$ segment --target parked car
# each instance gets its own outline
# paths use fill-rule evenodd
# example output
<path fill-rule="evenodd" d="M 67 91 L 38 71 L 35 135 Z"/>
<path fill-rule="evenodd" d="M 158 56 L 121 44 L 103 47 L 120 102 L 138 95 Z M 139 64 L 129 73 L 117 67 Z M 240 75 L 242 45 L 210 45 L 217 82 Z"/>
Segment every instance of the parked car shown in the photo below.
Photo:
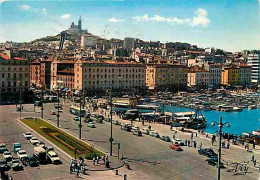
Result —
<path fill-rule="evenodd" d="M 8 150 L 5 144 L 3 143 L 1 144 L 0 145 L 0 153 L 4 153 L 5 151 L 9 151 Z"/>
<path fill-rule="evenodd" d="M 133 133 L 133 135 L 142 136 L 142 133 L 139 129 L 137 130 L 132 131 Z"/>
<path fill-rule="evenodd" d="M 13 171 L 18 171 L 23 170 L 23 167 L 20 162 L 19 159 L 13 159 L 11 163 L 11 167 Z"/>
<path fill-rule="evenodd" d="M 30 143 L 33 145 L 35 145 L 39 143 L 40 142 L 37 137 L 33 137 L 30 139 Z"/>
<path fill-rule="evenodd" d="M 132 132 L 140 130 L 139 129 L 139 127 L 135 126 L 132 126 L 131 130 Z"/>
<path fill-rule="evenodd" d="M 3 153 L 4 160 L 5 158 L 7 161 L 11 161 L 13 157 L 11 153 L 12 152 L 6 151 Z"/>
<path fill-rule="evenodd" d="M 180 139 L 174 139 L 173 142 L 175 144 L 179 144 L 180 146 L 184 146 L 185 145 L 183 141 Z"/>
<path fill-rule="evenodd" d="M 160 138 L 160 136 L 158 132 L 154 132 L 153 137 L 158 138 Z"/>
<path fill-rule="evenodd" d="M 111 120 L 111 118 L 106 118 L 105 121 L 110 122 Z"/>
<path fill-rule="evenodd" d="M 141 129 L 141 131 L 144 135 L 145 134 L 149 135 L 149 129 L 145 128 Z"/>
<path fill-rule="evenodd" d="M 52 151 L 51 151 L 47 153 L 47 157 L 50 162 L 54 164 L 61 164 L 61 162 L 56 152 Z"/>
<path fill-rule="evenodd" d="M 183 150 L 180 146 L 179 144 L 170 144 L 169 147 L 174 150 L 177 151 L 183 151 Z"/>
<path fill-rule="evenodd" d="M 32 133 L 30 132 L 25 132 L 27 133 L 23 133 L 24 138 L 27 140 L 31 139 L 32 137 Z"/>
<path fill-rule="evenodd" d="M 45 146 L 45 143 L 41 141 L 40 141 L 35 145 L 38 146 Z"/>
<path fill-rule="evenodd" d="M 219 156 L 210 148 L 205 148 L 203 149 L 199 149 L 198 152 L 201 156 L 202 155 L 209 157 L 214 157 Z"/>
<path fill-rule="evenodd" d="M 51 152 L 49 151 L 54 151 L 54 147 L 50 146 L 45 146 L 43 147 L 46 151 Z"/>
<path fill-rule="evenodd" d="M 131 130 L 132 128 L 130 124 L 121 124 L 121 129 L 125 131 L 131 132 Z"/>
<path fill-rule="evenodd" d="M 6 159 L 1 159 L 0 162 L 0 169 L 4 169 L 2 170 L 7 171 L 11 168 L 10 167 L 7 163 Z"/>
<path fill-rule="evenodd" d="M 17 153 L 17 157 L 20 159 L 25 157 L 29 157 L 28 156 L 25 150 L 19 150 Z"/>
<path fill-rule="evenodd" d="M 162 140 L 167 142 L 171 142 L 171 140 L 169 136 L 162 136 L 161 138 Z"/>
<path fill-rule="evenodd" d="M 114 120 L 111 122 L 115 125 L 120 125 L 119 121 L 118 120 Z"/>
<path fill-rule="evenodd" d="M 208 164 L 213 166 L 218 167 L 218 158 L 216 155 L 215 157 L 211 157 L 211 158 L 205 160 L 208 162 Z M 224 165 L 221 161 L 220 164 L 220 168 L 224 168 Z"/>
<path fill-rule="evenodd" d="M 21 144 L 19 143 L 13 143 L 13 150 L 15 153 L 19 151 L 20 149 L 21 151 Z"/>
<path fill-rule="evenodd" d="M 86 126 L 93 128 L 95 128 L 96 127 L 94 122 L 90 122 L 86 124 L 88 125 Z"/>
<path fill-rule="evenodd" d="M 52 115 L 56 115 L 56 112 L 53 110 L 52 109 L 49 113 Z"/>
<path fill-rule="evenodd" d="M 35 167 L 39 166 L 38 160 L 34 157 L 31 156 L 29 157 L 22 158 L 22 164 L 26 166 Z"/>
<path fill-rule="evenodd" d="M 75 121 L 79 121 L 81 119 L 77 116 L 76 116 L 72 119 Z"/>

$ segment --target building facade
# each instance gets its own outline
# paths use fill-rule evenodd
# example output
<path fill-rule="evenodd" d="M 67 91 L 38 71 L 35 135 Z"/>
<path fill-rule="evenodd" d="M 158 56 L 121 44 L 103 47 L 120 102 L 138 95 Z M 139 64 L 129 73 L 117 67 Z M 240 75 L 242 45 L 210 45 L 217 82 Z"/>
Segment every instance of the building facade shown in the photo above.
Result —
<path fill-rule="evenodd" d="M 210 84 L 210 72 L 207 70 L 196 66 L 194 67 L 190 67 L 190 69 L 188 73 L 187 85 L 190 87 L 195 88 L 199 90 L 202 89 L 207 89 Z"/>
<path fill-rule="evenodd" d="M 182 65 L 164 64 L 147 64 L 146 73 L 146 86 L 150 89 L 155 89 L 174 88 L 182 88 L 186 87 L 187 83 L 187 77 L 188 69 L 187 67 Z"/>
<path fill-rule="evenodd" d="M 230 85 L 228 86 L 237 85 L 239 84 L 239 68 L 236 66 L 230 65 L 232 66 L 224 66 L 222 69 L 222 77 L 221 84 L 224 85 Z"/>
<path fill-rule="evenodd" d="M 105 61 L 85 61 L 79 60 L 76 61 L 74 70 L 75 74 L 75 81 L 74 85 L 75 89 L 80 90 L 96 91 L 98 90 L 121 89 L 126 91 L 130 91 L 136 89 L 145 89 L 145 70 L 146 66 L 143 64 L 132 62 L 127 62 Z"/>
<path fill-rule="evenodd" d="M 124 49 L 127 49 L 128 51 L 132 51 L 131 52 L 135 50 L 135 39 L 133 38 L 128 37 L 124 38 L 124 44 L 123 42 Z"/>
<path fill-rule="evenodd" d="M 239 84 L 244 86 L 246 85 L 250 85 L 252 80 L 251 78 L 252 76 L 252 67 L 248 65 L 240 65 L 239 68 Z"/>
<path fill-rule="evenodd" d="M 259 85 L 260 79 L 260 53 L 257 53 L 253 54 L 249 54 L 248 57 L 248 62 L 247 64 L 251 66 L 252 66 L 252 71 L 251 82 L 254 83 L 258 83 Z"/>
<path fill-rule="evenodd" d="M 28 91 L 30 87 L 30 61 L 27 59 L 17 57 L 13 57 L 11 52 L 8 54 L 4 52 L 0 53 L 0 65 L 1 73 L 0 77 L 1 94 L 4 93 L 16 93 L 20 91 L 20 86 L 22 91 Z"/>
<path fill-rule="evenodd" d="M 209 85 L 214 85 L 215 87 L 219 87 L 221 84 L 222 67 L 222 65 L 220 64 L 209 64 L 208 66 L 209 74 L 210 72 L 209 79 Z"/>
<path fill-rule="evenodd" d="M 71 60 L 59 60 L 55 59 L 51 64 L 51 87 L 50 85 L 51 90 L 54 90 L 58 88 L 65 88 L 74 89 L 74 64 L 75 62 Z"/>

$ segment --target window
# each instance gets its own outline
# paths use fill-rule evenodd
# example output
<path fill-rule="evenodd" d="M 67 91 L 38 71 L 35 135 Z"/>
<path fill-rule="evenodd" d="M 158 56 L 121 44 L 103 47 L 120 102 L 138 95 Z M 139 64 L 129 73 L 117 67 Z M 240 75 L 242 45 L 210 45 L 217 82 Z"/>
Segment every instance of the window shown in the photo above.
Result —
<path fill-rule="evenodd" d="M 19 71 L 22 71 L 22 67 L 21 68 L 20 66 Z"/>
<path fill-rule="evenodd" d="M 22 73 L 19 73 L 19 77 L 22 78 Z"/>
<path fill-rule="evenodd" d="M 8 71 L 12 70 L 10 69 L 12 68 L 8 67 Z"/>
<path fill-rule="evenodd" d="M 2 78 L 5 78 L 5 75 L 6 74 L 2 73 Z"/>
<path fill-rule="evenodd" d="M 16 73 L 14 73 L 14 78 L 16 78 Z"/>
<path fill-rule="evenodd" d="M 10 73 L 8 73 L 8 78 L 10 78 Z"/>
<path fill-rule="evenodd" d="M 2 87 L 5 87 L 5 83 L 6 82 L 2 81 Z"/>

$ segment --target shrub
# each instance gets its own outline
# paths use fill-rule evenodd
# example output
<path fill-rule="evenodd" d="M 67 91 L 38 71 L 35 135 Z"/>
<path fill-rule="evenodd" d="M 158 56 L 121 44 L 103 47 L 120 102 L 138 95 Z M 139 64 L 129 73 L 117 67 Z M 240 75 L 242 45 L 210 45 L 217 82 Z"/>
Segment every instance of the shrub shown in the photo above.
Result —
<path fill-rule="evenodd" d="M 100 155 L 99 154 L 94 152 L 89 152 L 91 153 L 87 153 L 85 156 L 85 159 L 89 160 L 93 160 L 93 158 L 99 156 L 100 158 Z"/>

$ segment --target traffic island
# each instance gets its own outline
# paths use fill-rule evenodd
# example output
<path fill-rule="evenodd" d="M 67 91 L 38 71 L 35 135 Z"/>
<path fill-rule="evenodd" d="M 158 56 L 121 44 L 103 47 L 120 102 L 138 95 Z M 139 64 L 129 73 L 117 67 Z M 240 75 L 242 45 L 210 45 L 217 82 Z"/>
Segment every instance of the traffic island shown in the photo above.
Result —
<path fill-rule="evenodd" d="M 32 118 L 23 118 L 25 119 L 20 119 L 20 121 L 28 126 L 45 138 L 57 146 L 72 157 L 75 157 L 75 148 L 76 150 L 76 156 L 77 158 L 81 157 L 96 156 L 103 156 L 104 154 L 93 147 L 81 141 L 65 132 L 60 129 L 41 119 L 37 118 L 38 119 Z"/>

